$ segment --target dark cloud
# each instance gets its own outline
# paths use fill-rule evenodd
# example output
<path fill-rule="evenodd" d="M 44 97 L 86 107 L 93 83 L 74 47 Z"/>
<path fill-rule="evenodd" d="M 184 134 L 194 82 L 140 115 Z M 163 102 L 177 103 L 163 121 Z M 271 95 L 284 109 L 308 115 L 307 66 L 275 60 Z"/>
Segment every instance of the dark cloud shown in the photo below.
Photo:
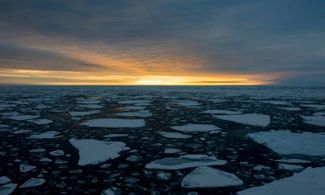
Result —
<path fill-rule="evenodd" d="M 61 70 L 65 71 L 88 70 L 100 70 L 104 68 L 95 64 L 91 64 L 80 61 L 54 53 L 44 51 L 36 49 L 23 47 L 13 44 L 0 42 L 0 68 L 15 69 L 20 69 L 43 70 Z"/>
<path fill-rule="evenodd" d="M 135 51 L 148 60 L 158 56 L 190 56 L 204 60 L 204 66 L 191 66 L 187 68 L 197 71 L 203 72 L 270 73 L 293 73 L 301 75 L 308 74 L 313 71 L 318 71 L 317 78 L 307 77 L 312 81 L 318 82 L 325 78 L 325 14 L 324 10 L 325 2 L 320 0 L 307 1 L 303 0 L 277 0 L 271 1 L 249 0 L 244 1 L 240 0 L 231 1 L 227 0 L 148 0 L 140 1 L 118 0 L 69 1 L 65 0 L 32 0 L 28 1 L 8 0 L 1 0 L 0 5 L 0 31 L 3 36 L 11 38 L 3 41 L 10 42 L 16 39 L 9 34 L 25 31 L 53 38 L 62 38 L 69 40 L 88 42 L 99 42 L 116 48 L 120 51 Z M 61 69 L 82 69 L 89 65 L 54 53 L 14 46 L 1 44 L 0 49 L 0 66 L 19 66 Z M 42 64 L 37 61 L 47 61 L 49 64 Z M 109 52 L 104 49 L 100 53 Z M 26 63 L 18 63 L 22 60 Z M 295 77 L 295 81 L 300 79 Z"/>

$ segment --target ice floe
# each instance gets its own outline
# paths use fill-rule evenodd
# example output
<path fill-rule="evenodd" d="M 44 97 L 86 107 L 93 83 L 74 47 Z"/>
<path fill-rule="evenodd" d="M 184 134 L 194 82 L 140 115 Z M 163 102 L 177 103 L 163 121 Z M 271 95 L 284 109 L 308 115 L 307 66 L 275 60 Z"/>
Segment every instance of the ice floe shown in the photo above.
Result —
<path fill-rule="evenodd" d="M 187 132 L 206 132 L 215 131 L 219 131 L 222 129 L 214 125 L 210 124 L 190 124 L 192 123 L 184 125 L 178 126 L 172 126 L 171 128 L 178 131 Z"/>
<path fill-rule="evenodd" d="M 43 185 L 46 181 L 45 179 L 41 178 L 32 178 L 28 180 L 20 186 L 18 187 L 20 188 L 24 188 L 37 187 Z"/>
<path fill-rule="evenodd" d="M 80 124 L 83 125 L 91 127 L 113 128 L 133 128 L 144 127 L 145 125 L 145 121 L 142 119 L 126 119 L 108 118 L 104 118 L 100 119 L 95 119 L 89 120 L 83 123 Z"/>
<path fill-rule="evenodd" d="M 202 154 L 187 154 L 189 155 L 185 155 L 175 158 L 166 158 L 153 161 L 145 165 L 146 170 L 147 169 L 151 169 L 170 170 L 175 170 L 189 168 L 194 167 L 205 166 L 222 165 L 226 164 L 226 160 L 220 160 L 215 157 Z"/>
<path fill-rule="evenodd" d="M 138 117 L 143 118 L 150 117 L 153 115 L 149 112 L 151 111 L 145 110 L 141 110 L 143 111 L 132 112 L 128 112 L 118 113 L 114 115 L 121 116 L 134 117 Z"/>
<path fill-rule="evenodd" d="M 319 168 L 308 168 L 301 172 L 297 173 L 290 177 L 281 179 L 276 181 L 274 181 L 265 185 L 251 188 L 238 192 L 236 193 L 239 195 L 259 195 L 263 194 L 264 195 L 285 194 L 304 195 L 308 194 L 317 195 L 323 195 L 325 190 L 324 184 L 325 172 L 325 167 Z"/>
<path fill-rule="evenodd" d="M 92 110 L 90 111 L 73 111 L 69 112 L 70 115 L 74 117 L 85 116 L 95 114 L 97 114 L 101 112 L 98 110 Z"/>
<path fill-rule="evenodd" d="M 302 104 L 301 106 L 310 108 L 314 109 L 319 110 L 325 109 L 325 105 L 317 104 Z"/>
<path fill-rule="evenodd" d="M 127 134 L 111 134 L 107 135 L 104 135 L 105 138 L 113 138 L 122 137 L 126 137 L 129 135 Z"/>
<path fill-rule="evenodd" d="M 17 186 L 17 184 L 11 183 L 8 184 L 0 186 L 0 194 L 3 195 L 9 195 L 13 193 Z"/>
<path fill-rule="evenodd" d="M 216 109 L 212 110 L 207 110 L 201 113 L 212 114 L 220 114 L 231 115 L 239 114 L 243 113 L 239 111 L 225 110 Z"/>
<path fill-rule="evenodd" d="M 198 167 L 191 172 L 183 178 L 181 185 L 185 188 L 211 188 L 224 187 L 235 186 L 239 186 L 243 184 L 243 181 L 239 179 L 236 175 L 216 169 L 209 167 Z"/>
<path fill-rule="evenodd" d="M 52 156 L 63 156 L 64 155 L 64 151 L 62 150 L 53 150 L 55 151 L 51 151 L 49 154 Z"/>
<path fill-rule="evenodd" d="M 325 127 L 325 116 L 319 115 L 316 115 L 312 116 L 302 116 L 302 119 L 303 117 L 305 123 L 312 124 L 312 125 Z"/>
<path fill-rule="evenodd" d="M 298 107 L 280 107 L 280 109 L 290 111 L 299 111 L 302 110 Z"/>
<path fill-rule="evenodd" d="M 285 164 L 279 164 L 279 168 L 284 170 L 293 171 L 300 171 L 304 169 L 304 167 L 299 165 Z"/>
<path fill-rule="evenodd" d="M 181 139 L 185 139 L 193 137 L 190 135 L 174 132 L 169 132 L 161 131 L 163 132 L 158 132 L 160 135 L 166 138 L 170 138 Z"/>
<path fill-rule="evenodd" d="M 195 101 L 187 100 L 181 100 L 174 102 L 178 105 L 186 107 L 198 106 L 201 105 L 201 104 Z"/>
<path fill-rule="evenodd" d="M 181 152 L 181 150 L 173 148 L 165 148 L 164 153 L 167 154 L 172 154 Z"/>
<path fill-rule="evenodd" d="M 11 179 L 6 176 L 1 176 L 0 179 L 0 185 L 6 184 L 11 182 Z"/>
<path fill-rule="evenodd" d="M 268 147 L 274 151 L 280 154 L 293 154 L 314 155 L 325 155 L 325 133 L 313 133 L 309 132 L 297 133 L 290 132 L 289 130 L 272 130 L 265 132 L 257 132 L 248 134 L 248 136 L 255 141 Z"/>
<path fill-rule="evenodd" d="M 36 166 L 34 166 L 26 164 L 21 164 L 19 168 L 20 170 L 21 171 L 19 172 L 26 173 L 36 168 Z"/>
<path fill-rule="evenodd" d="M 33 119 L 31 120 L 27 120 L 30 122 L 40 125 L 44 125 L 52 123 L 54 121 L 52 121 L 48 119 Z"/>
<path fill-rule="evenodd" d="M 59 134 L 59 132 L 55 131 L 46 131 L 48 132 L 39 133 L 41 134 L 36 134 L 29 136 L 29 138 L 34 139 L 52 139 L 56 138 Z"/>
<path fill-rule="evenodd" d="M 18 115 L 3 117 L 6 118 L 11 119 L 13 120 L 22 121 L 34 119 L 39 118 L 39 116 L 37 115 L 27 115 L 21 114 L 23 115 Z"/>
<path fill-rule="evenodd" d="M 273 160 L 280 163 L 295 164 L 307 164 L 311 163 L 311 161 L 300 159 L 282 159 L 278 160 Z"/>
<path fill-rule="evenodd" d="M 128 149 L 125 144 L 126 143 L 120 142 L 111 142 L 103 141 L 92 139 L 70 139 L 69 141 L 74 147 L 78 149 L 79 153 L 79 160 L 78 164 L 81 166 L 96 164 L 112 159 L 119 157 L 119 152 L 123 151 Z"/>
<path fill-rule="evenodd" d="M 249 114 L 235 115 L 215 115 L 213 116 L 219 119 L 230 121 L 238 123 L 250 125 L 254 126 L 258 126 L 265 127 L 270 124 L 270 116 L 262 114 L 254 113 L 247 113 Z"/>

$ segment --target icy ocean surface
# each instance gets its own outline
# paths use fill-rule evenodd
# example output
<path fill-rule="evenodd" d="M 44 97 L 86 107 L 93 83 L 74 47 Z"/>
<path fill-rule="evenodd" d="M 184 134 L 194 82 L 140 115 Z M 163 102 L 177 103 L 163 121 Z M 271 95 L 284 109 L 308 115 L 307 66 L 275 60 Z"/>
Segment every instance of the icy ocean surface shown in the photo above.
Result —
<path fill-rule="evenodd" d="M 0 194 L 169 194 L 306 194 L 325 195 L 325 88 L 281 87 L 124 87 L 114 86 L 110 87 L 0 86 Z"/>

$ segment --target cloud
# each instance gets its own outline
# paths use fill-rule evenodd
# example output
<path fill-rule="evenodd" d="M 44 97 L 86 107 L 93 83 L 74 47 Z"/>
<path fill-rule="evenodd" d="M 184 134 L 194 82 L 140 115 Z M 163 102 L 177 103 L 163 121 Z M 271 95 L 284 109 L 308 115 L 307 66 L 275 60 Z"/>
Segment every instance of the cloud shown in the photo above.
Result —
<path fill-rule="evenodd" d="M 236 74 L 277 75 L 309 75 L 313 71 L 324 72 L 325 60 L 325 40 L 323 36 L 325 32 L 325 13 L 321 10 L 325 5 L 324 1 L 283 0 L 267 1 L 251 0 L 243 1 L 211 0 L 158 0 L 154 1 L 146 0 L 139 2 L 123 0 L 68 1 L 36 0 L 27 1 L 1 0 L 0 5 L 0 68 L 16 68 L 50 70 L 104 71 L 109 75 L 115 74 L 122 75 L 177 75 L 181 76 L 223 74 L 232 73 Z M 318 73 L 316 78 L 308 78 L 319 82 L 325 77 L 325 73 Z"/>

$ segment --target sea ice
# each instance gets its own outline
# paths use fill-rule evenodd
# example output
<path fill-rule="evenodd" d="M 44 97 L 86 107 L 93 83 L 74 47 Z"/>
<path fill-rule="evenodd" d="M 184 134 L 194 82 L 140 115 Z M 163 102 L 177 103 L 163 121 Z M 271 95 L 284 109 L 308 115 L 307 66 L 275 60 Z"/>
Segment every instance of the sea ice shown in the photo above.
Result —
<path fill-rule="evenodd" d="M 0 185 L 6 184 L 11 182 L 11 179 L 6 176 L 1 176 L 0 179 Z"/>
<path fill-rule="evenodd" d="M 55 151 L 51 151 L 49 154 L 52 156 L 63 156 L 64 155 L 64 151 L 62 150 L 53 150 Z"/>
<path fill-rule="evenodd" d="M 239 111 L 225 110 L 216 109 L 212 110 L 207 110 L 201 113 L 212 114 L 219 114 L 230 115 L 241 114 L 241 112 Z"/>
<path fill-rule="evenodd" d="M 183 178 L 181 185 L 185 188 L 211 188 L 224 187 L 235 186 L 239 186 L 243 184 L 243 181 L 239 179 L 236 175 L 216 169 L 209 167 L 198 167 L 191 172 Z"/>
<path fill-rule="evenodd" d="M 285 194 L 304 195 L 308 194 L 313 195 L 324 195 L 325 189 L 324 185 L 325 171 L 325 166 L 320 168 L 308 168 L 301 172 L 297 173 L 290 177 L 281 179 L 261 186 L 250 188 L 236 193 L 239 195 L 262 195 L 260 194 L 266 195 Z"/>
<path fill-rule="evenodd" d="M 161 131 L 163 132 L 158 132 L 160 135 L 166 138 L 170 138 L 181 139 L 185 139 L 193 137 L 190 135 L 174 132 L 167 132 Z"/>
<path fill-rule="evenodd" d="M 3 195 L 9 195 L 13 193 L 17 186 L 17 184 L 11 183 L 8 184 L 0 186 L 0 194 Z"/>
<path fill-rule="evenodd" d="M 141 110 L 143 111 L 131 112 L 124 112 L 115 114 L 115 115 L 120 116 L 134 117 L 138 117 L 143 118 L 150 117 L 153 115 L 149 112 L 151 111 L 145 110 Z"/>
<path fill-rule="evenodd" d="M 201 105 L 201 104 L 195 101 L 185 100 L 178 100 L 180 101 L 176 101 L 175 103 L 181 106 L 188 107 L 197 106 Z"/>
<path fill-rule="evenodd" d="M 202 154 L 187 154 L 189 155 L 185 155 L 175 158 L 166 158 L 153 161 L 145 165 L 145 168 L 150 169 L 173 170 L 175 170 L 188 168 L 202 166 L 203 166 L 223 165 L 227 163 L 226 162 L 225 160 L 220 160 L 215 157 Z"/>
<path fill-rule="evenodd" d="M 172 154 L 181 152 L 181 150 L 173 148 L 165 148 L 164 153 L 167 154 Z"/>
<path fill-rule="evenodd" d="M 19 121 L 23 121 L 33 119 L 35 119 L 39 117 L 38 115 L 25 115 L 21 114 L 23 115 L 17 115 L 5 117 L 6 118 L 15 120 Z"/>
<path fill-rule="evenodd" d="M 305 123 L 312 124 L 312 125 L 325 127 L 325 116 L 319 115 L 321 116 L 317 115 L 313 115 L 315 116 L 302 116 L 302 119 L 303 117 Z"/>
<path fill-rule="evenodd" d="M 129 135 L 127 134 L 111 134 L 107 135 L 104 135 L 105 138 L 112 138 L 121 137 L 125 137 Z"/>
<path fill-rule="evenodd" d="M 29 138 L 34 139 L 53 139 L 57 137 L 58 134 L 59 136 L 59 132 L 55 131 L 48 131 L 43 133 L 37 134 L 36 134 L 29 136 Z"/>
<path fill-rule="evenodd" d="M 255 113 L 248 113 L 250 114 L 234 115 L 215 115 L 213 116 L 219 119 L 245 124 L 254 126 L 258 126 L 265 127 L 270 124 L 270 117 L 267 115 Z"/>
<path fill-rule="evenodd" d="M 318 155 L 325 155 L 325 133 L 314 133 L 308 132 L 298 133 L 294 133 L 287 130 L 272 130 L 265 132 L 257 132 L 248 134 L 248 136 L 255 141 L 268 147 L 274 151 L 280 154 L 294 154 L 313 155 L 317 156 Z"/>
<path fill-rule="evenodd" d="M 32 178 L 28 180 L 19 187 L 20 188 L 26 188 L 35 187 L 43 185 L 46 181 L 45 179 L 41 178 Z"/>
<path fill-rule="evenodd" d="M 279 164 L 279 168 L 284 170 L 293 171 L 300 171 L 304 169 L 304 167 L 299 165 L 285 164 Z"/>
<path fill-rule="evenodd" d="M 145 125 L 145 121 L 142 119 L 124 119 L 108 118 L 105 118 L 101 119 L 95 119 L 89 120 L 83 123 L 80 124 L 83 125 L 91 127 L 95 127 L 110 128 L 133 128 L 144 127 Z"/>
<path fill-rule="evenodd" d="M 78 164 L 81 166 L 96 164 L 112 159 L 119 157 L 119 152 L 123 151 L 128 149 L 124 143 L 122 142 L 109 142 L 92 139 L 69 139 L 70 143 L 76 148 L 78 149 L 79 153 L 79 160 Z"/>
<path fill-rule="evenodd" d="M 177 126 L 172 126 L 171 128 L 178 131 L 187 132 L 204 132 L 215 131 L 219 131 L 222 129 L 214 125 L 210 124 L 185 124 L 187 125 Z"/>
<path fill-rule="evenodd" d="M 27 120 L 30 122 L 40 125 L 44 125 L 52 123 L 54 121 L 52 121 L 48 119 L 33 119 L 31 120 Z"/>
<path fill-rule="evenodd" d="M 36 168 L 36 166 L 34 166 L 26 164 L 21 164 L 19 168 L 20 170 L 21 171 L 19 172 L 26 173 Z"/>
<path fill-rule="evenodd" d="M 101 112 L 98 110 L 92 110 L 90 111 L 72 111 L 68 113 L 73 117 L 85 116 L 95 114 L 97 114 Z"/>

